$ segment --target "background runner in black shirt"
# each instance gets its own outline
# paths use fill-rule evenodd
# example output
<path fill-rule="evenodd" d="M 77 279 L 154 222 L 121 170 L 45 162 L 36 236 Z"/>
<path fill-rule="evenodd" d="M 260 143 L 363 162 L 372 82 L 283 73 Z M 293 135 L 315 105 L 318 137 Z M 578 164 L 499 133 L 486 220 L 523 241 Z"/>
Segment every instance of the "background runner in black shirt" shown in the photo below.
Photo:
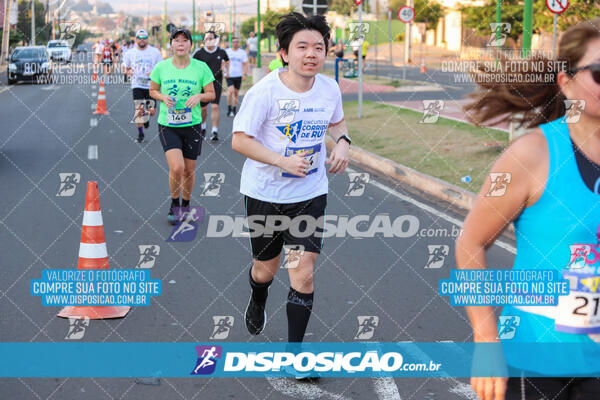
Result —
<path fill-rule="evenodd" d="M 204 47 L 195 52 L 193 57 L 208 64 L 215 78 L 213 83 L 215 91 L 215 99 L 209 103 L 212 103 L 211 109 L 212 135 L 211 140 L 218 141 L 219 107 L 219 103 L 222 90 L 222 83 L 223 75 L 222 70 L 228 68 L 229 58 L 225 50 L 218 46 L 218 36 L 214 31 L 209 31 L 205 33 Z M 202 118 L 202 135 L 206 134 L 207 103 L 201 102 Z"/>

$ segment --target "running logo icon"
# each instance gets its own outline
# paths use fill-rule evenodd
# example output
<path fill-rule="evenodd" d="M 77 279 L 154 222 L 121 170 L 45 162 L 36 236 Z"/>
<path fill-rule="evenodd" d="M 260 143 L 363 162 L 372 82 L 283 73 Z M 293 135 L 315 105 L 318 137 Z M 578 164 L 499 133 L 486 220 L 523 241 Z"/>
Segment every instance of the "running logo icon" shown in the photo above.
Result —
<path fill-rule="evenodd" d="M 419 123 L 426 123 L 428 124 L 437 122 L 439 118 L 440 114 L 443 109 L 445 104 L 443 100 L 423 100 L 423 116 Z"/>
<path fill-rule="evenodd" d="M 68 197 L 72 196 L 75 192 L 77 185 L 80 181 L 80 173 L 59 173 L 60 183 L 59 191 L 56 196 L 64 197 Z"/>
<path fill-rule="evenodd" d="M 378 316 L 357 316 L 359 328 L 354 338 L 356 340 L 368 340 L 372 338 L 376 327 L 378 326 L 379 318 Z"/>
<path fill-rule="evenodd" d="M 565 116 L 561 121 L 561 123 L 565 123 L 569 124 L 576 123 L 580 120 L 581 115 L 585 108 L 586 104 L 586 100 L 564 100 L 565 106 L 566 111 Z"/>
<path fill-rule="evenodd" d="M 213 316 L 212 319 L 213 319 L 214 327 L 212 334 L 208 339 L 219 340 L 227 339 L 230 331 L 233 327 L 234 321 L 234 316 Z"/>
<path fill-rule="evenodd" d="M 491 35 L 489 40 L 487 43 L 487 47 L 500 47 L 504 45 L 509 34 L 511 30 L 511 23 L 490 23 L 491 31 Z"/>
<path fill-rule="evenodd" d="M 296 112 L 299 112 L 300 106 L 300 101 L 296 99 L 279 99 L 278 101 L 279 109 L 279 113 L 276 119 L 276 123 L 290 124 L 294 120 Z"/>
<path fill-rule="evenodd" d="M 155 106 L 155 100 L 134 100 L 134 105 L 135 111 L 134 116 L 131 123 L 141 124 L 145 123 L 149 121 L 150 115 L 149 109 L 153 109 Z"/>
<path fill-rule="evenodd" d="M 304 253 L 304 249 L 305 249 L 303 245 L 283 245 L 285 256 L 281 268 L 288 269 L 294 269 L 298 267 L 300 260 Z"/>
<path fill-rule="evenodd" d="M 499 319 L 498 335 L 497 339 L 508 340 L 514 338 L 516 331 L 516 327 L 520 326 L 520 316 L 500 316 Z"/>
<path fill-rule="evenodd" d="M 449 245 L 428 245 L 429 256 L 427 262 L 425 266 L 426 269 L 435 269 L 440 268 L 444 265 L 445 257 L 449 255 Z"/>
<path fill-rule="evenodd" d="M 226 24 L 223 22 L 206 22 L 203 24 L 204 28 L 204 32 L 214 31 L 216 34 L 220 36 L 225 33 L 226 28 Z"/>
<path fill-rule="evenodd" d="M 173 210 L 179 217 L 177 222 L 175 225 L 171 234 L 167 240 L 167 242 L 189 242 L 195 239 L 198 229 L 198 225 L 203 219 L 205 211 L 203 207 L 195 206 L 191 206 L 189 207 L 174 207 Z"/>
<path fill-rule="evenodd" d="M 90 318 L 86 316 L 81 318 L 77 317 L 69 317 L 69 330 L 65 338 L 67 340 L 79 340 L 83 338 L 85 333 L 86 328 L 90 325 Z"/>
<path fill-rule="evenodd" d="M 365 23 L 349 22 L 348 27 L 349 33 L 348 42 L 352 42 L 356 40 L 363 41 L 370 28 L 369 23 Z"/>
<path fill-rule="evenodd" d="M 285 138 L 289 138 L 290 142 L 296 143 L 299 132 L 300 133 L 302 125 L 302 120 L 300 120 L 292 124 L 288 124 L 283 126 L 277 126 L 278 130 L 283 133 L 284 137 Z"/>
<path fill-rule="evenodd" d="M 370 176 L 369 173 L 348 173 L 350 182 L 349 181 L 349 186 L 345 196 L 354 197 L 358 197 L 363 195 L 365 191 L 366 187 L 370 180 Z"/>
<path fill-rule="evenodd" d="M 80 31 L 81 26 L 80 22 L 66 21 L 64 22 L 60 22 L 58 28 L 60 33 L 59 39 L 67 42 L 70 48 L 72 47 L 75 41 L 77 35 Z"/>
<path fill-rule="evenodd" d="M 160 246 L 156 245 L 139 245 L 139 259 L 136 268 L 148 269 L 153 267 L 155 263 L 156 259 L 160 253 Z"/>
<path fill-rule="evenodd" d="M 219 196 L 220 194 L 221 185 L 224 183 L 225 173 L 204 173 L 205 182 L 203 192 L 202 190 L 201 196 L 214 197 Z"/>
<path fill-rule="evenodd" d="M 215 370 L 217 365 L 217 359 L 220 359 L 222 355 L 222 350 L 221 346 L 196 346 L 196 349 L 198 356 L 197 362 L 195 367 L 191 374 L 192 375 L 208 375 L 213 374 Z"/>
<path fill-rule="evenodd" d="M 490 178 L 491 184 L 489 189 L 485 196 L 488 197 L 499 197 L 503 196 L 506 192 L 508 184 L 511 182 L 511 177 L 512 177 L 511 173 L 504 173 L 490 173 Z"/>

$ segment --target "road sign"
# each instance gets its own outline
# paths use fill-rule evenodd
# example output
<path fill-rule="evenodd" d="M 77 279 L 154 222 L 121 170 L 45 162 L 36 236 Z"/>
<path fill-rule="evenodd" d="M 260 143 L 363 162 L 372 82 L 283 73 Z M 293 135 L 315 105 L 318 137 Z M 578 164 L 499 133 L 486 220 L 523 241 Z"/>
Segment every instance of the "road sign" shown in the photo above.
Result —
<path fill-rule="evenodd" d="M 397 15 L 399 20 L 405 23 L 410 23 L 414 20 L 415 12 L 414 8 L 413 8 L 409 6 L 405 6 L 401 8 L 398 11 Z"/>
<path fill-rule="evenodd" d="M 315 8 L 318 15 L 324 15 L 327 11 L 328 7 L 327 0 L 302 0 L 302 12 L 306 15 L 311 17 L 314 13 Z"/>
<path fill-rule="evenodd" d="M 569 0 L 546 0 L 546 5 L 549 10 L 553 13 L 558 14 L 560 14 L 567 10 L 569 6 Z"/>

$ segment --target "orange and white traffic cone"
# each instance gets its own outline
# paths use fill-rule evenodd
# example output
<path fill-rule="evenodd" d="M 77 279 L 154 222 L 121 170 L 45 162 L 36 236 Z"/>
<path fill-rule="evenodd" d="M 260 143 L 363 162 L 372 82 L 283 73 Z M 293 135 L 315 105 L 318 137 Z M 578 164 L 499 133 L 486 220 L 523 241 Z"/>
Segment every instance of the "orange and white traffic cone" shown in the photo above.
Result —
<path fill-rule="evenodd" d="M 86 199 L 82 228 L 81 241 L 79 250 L 78 269 L 109 269 L 109 263 L 104 230 L 100 206 L 98 186 L 97 181 L 90 181 L 87 186 Z M 93 319 L 120 318 L 125 316 L 130 310 L 130 306 L 67 306 L 61 310 L 58 316 L 65 318 L 69 317 L 82 319 L 86 317 Z"/>
<path fill-rule="evenodd" d="M 424 74 L 428 71 L 427 70 L 425 63 L 422 63 L 421 66 L 420 71 L 423 75 Z"/>
<path fill-rule="evenodd" d="M 97 114 L 108 115 L 109 113 L 107 109 L 106 98 L 105 89 L 103 80 L 100 80 L 100 84 L 97 103 L 97 107 L 95 113 L 93 114 Z"/>

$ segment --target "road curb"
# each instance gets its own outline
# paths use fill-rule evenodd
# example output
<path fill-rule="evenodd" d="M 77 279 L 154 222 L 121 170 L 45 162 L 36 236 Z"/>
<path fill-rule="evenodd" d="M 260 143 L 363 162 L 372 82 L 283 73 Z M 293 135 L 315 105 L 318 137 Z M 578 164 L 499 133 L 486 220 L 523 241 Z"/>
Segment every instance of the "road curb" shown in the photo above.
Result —
<path fill-rule="evenodd" d="M 392 179 L 409 185 L 442 200 L 464 209 L 469 210 L 471 209 L 476 198 L 475 194 L 459 187 L 429 175 L 417 171 L 413 169 L 372 153 L 368 151 L 355 146 L 351 146 L 350 151 L 351 163 L 372 170 Z M 335 143 L 330 137 L 326 137 L 326 146 L 329 151 L 334 147 Z"/>

